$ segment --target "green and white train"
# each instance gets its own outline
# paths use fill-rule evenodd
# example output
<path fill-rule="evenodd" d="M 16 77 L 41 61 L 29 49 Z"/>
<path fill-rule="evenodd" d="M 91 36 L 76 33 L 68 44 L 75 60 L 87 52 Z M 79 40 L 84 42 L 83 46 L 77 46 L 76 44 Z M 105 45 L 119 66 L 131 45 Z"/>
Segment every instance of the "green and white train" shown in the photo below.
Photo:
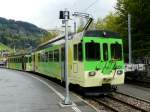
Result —
<path fill-rule="evenodd" d="M 69 36 L 68 45 L 68 73 L 69 83 L 71 84 L 78 85 L 83 88 L 102 87 L 106 85 L 113 86 L 124 84 L 124 80 L 125 76 L 124 71 L 123 46 L 122 39 L 119 39 L 117 34 L 112 32 L 107 31 L 91 30 L 92 31 L 88 31 L 71 35 Z M 65 44 L 64 36 L 63 36 L 51 40 L 48 42 L 39 46 L 36 50 L 31 53 L 19 55 L 15 55 L 8 57 L 8 63 L 7 67 L 11 69 L 15 69 L 19 70 L 30 71 L 39 73 L 64 81 L 64 61 L 65 57 L 64 48 L 64 42 Z"/>

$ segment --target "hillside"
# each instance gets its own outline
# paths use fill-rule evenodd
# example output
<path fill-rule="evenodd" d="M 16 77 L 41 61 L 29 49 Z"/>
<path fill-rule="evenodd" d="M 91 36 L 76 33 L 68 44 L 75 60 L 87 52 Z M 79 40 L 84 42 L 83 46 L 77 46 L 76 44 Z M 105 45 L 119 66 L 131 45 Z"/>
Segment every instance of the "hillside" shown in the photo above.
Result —
<path fill-rule="evenodd" d="M 10 52 L 14 51 L 13 50 L 7 46 L 3 44 L 0 42 L 0 52 L 5 51 L 3 50 L 7 51 L 6 50 Z"/>
<path fill-rule="evenodd" d="M 18 49 L 24 49 L 30 47 L 30 46 L 35 47 L 36 47 L 39 42 L 40 38 L 47 33 L 47 31 L 36 26 L 32 24 L 27 22 L 11 20 L 10 18 L 10 20 L 3 18 L 0 17 L 0 42 L 12 48 L 15 46 Z"/>

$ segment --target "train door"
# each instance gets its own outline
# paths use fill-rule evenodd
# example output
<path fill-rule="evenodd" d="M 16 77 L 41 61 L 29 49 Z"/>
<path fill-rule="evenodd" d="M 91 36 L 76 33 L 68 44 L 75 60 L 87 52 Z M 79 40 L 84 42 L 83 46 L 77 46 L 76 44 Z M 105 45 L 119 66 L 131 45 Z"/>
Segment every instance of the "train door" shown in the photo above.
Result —
<path fill-rule="evenodd" d="M 20 61 L 22 65 L 22 70 L 25 71 L 25 65 L 24 56 L 21 56 L 20 59 Z"/>
<path fill-rule="evenodd" d="M 73 61 L 72 65 L 73 69 L 72 71 L 73 77 L 72 78 L 79 80 L 81 79 L 81 73 L 83 68 L 82 63 L 83 58 L 82 43 L 77 43 L 79 44 L 74 44 L 73 47 Z"/>
<path fill-rule="evenodd" d="M 26 56 L 22 56 L 22 70 L 25 71 L 26 71 Z"/>
<path fill-rule="evenodd" d="M 63 46 L 61 49 L 61 81 L 65 81 L 65 50 Z"/>
<path fill-rule="evenodd" d="M 74 44 L 73 49 L 73 56 L 74 58 L 73 61 L 74 59 L 73 64 L 73 74 L 78 73 L 78 45 L 76 44 Z"/>
<path fill-rule="evenodd" d="M 103 62 L 104 60 L 103 65 L 104 65 L 102 71 L 102 73 L 107 74 L 109 74 L 111 71 L 110 67 L 112 63 L 111 64 L 110 57 L 110 53 L 109 44 L 107 43 L 103 43 Z"/>
<path fill-rule="evenodd" d="M 32 61 L 33 67 L 33 71 L 35 71 L 35 53 L 33 53 L 32 56 Z"/>

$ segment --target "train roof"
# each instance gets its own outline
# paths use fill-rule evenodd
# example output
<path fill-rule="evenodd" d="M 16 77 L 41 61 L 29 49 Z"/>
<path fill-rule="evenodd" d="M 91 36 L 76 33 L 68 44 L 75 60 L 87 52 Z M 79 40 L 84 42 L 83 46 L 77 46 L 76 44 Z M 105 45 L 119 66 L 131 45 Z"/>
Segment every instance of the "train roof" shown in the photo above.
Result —
<path fill-rule="evenodd" d="M 106 30 L 89 30 L 87 31 L 78 33 L 74 34 L 76 33 L 70 33 L 68 36 L 69 41 L 71 39 L 77 38 L 90 37 L 94 37 L 95 38 L 96 37 L 101 38 L 105 37 L 103 38 L 120 38 L 118 33 Z M 65 42 L 64 38 L 65 40 L 65 34 L 63 34 L 61 35 L 56 37 L 44 43 L 39 45 L 36 50 L 37 51 L 38 50 L 52 46 L 52 43 L 56 42 L 54 43 L 60 43 L 58 44 L 63 43 Z"/>
<path fill-rule="evenodd" d="M 96 37 L 101 38 L 99 37 L 112 38 L 120 38 L 119 33 L 114 32 L 106 30 L 88 30 L 90 31 L 86 31 L 84 34 L 85 37 Z"/>
<path fill-rule="evenodd" d="M 50 46 L 52 46 L 52 42 L 53 44 L 54 42 L 58 44 L 58 43 L 61 44 L 59 43 L 64 43 L 65 41 L 65 34 L 63 34 L 61 35 L 56 37 L 44 43 L 39 45 L 36 50 L 36 51 L 47 47 Z M 83 36 L 83 33 L 84 32 L 82 32 L 78 33 L 74 34 L 76 33 L 72 33 L 68 34 L 68 40 L 70 40 L 75 37 L 76 37 L 76 36 L 77 35 L 82 35 L 82 36 L 77 36 L 77 37 L 84 37 Z"/>

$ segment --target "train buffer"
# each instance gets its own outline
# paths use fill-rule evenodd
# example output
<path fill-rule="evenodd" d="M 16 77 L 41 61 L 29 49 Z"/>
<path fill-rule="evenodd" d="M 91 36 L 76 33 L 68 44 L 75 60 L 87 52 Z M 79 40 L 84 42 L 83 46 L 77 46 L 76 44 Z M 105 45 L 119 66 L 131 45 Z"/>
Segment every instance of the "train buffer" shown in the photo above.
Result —
<path fill-rule="evenodd" d="M 0 69 L 0 112 L 94 112 L 96 111 L 81 99 L 72 93 L 70 93 L 71 98 L 74 103 L 73 105 L 69 106 L 61 106 L 61 102 L 64 97 L 65 93 L 65 91 L 63 87 L 51 81 L 33 74 L 29 73 L 1 68 Z"/>

